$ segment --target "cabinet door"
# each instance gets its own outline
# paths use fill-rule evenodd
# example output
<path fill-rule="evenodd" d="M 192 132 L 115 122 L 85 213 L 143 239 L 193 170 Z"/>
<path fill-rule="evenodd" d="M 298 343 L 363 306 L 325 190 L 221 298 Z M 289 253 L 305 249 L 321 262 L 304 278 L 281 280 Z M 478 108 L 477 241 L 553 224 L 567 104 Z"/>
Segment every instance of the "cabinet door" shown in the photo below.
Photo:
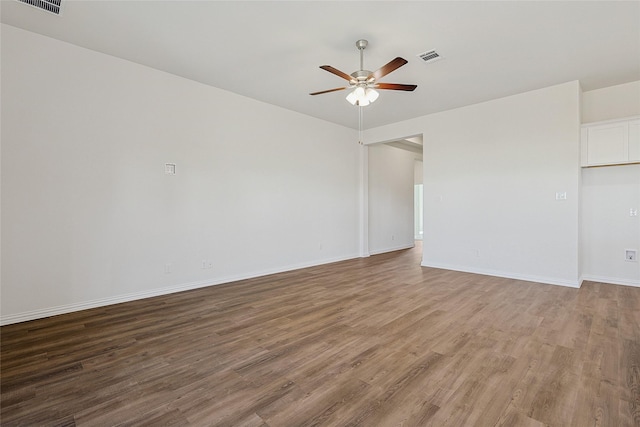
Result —
<path fill-rule="evenodd" d="M 587 154 L 587 164 L 592 165 L 609 164 L 624 163 L 628 162 L 628 124 L 626 123 L 618 123 L 595 126 L 587 128 L 587 142 L 586 146 Z"/>
<path fill-rule="evenodd" d="M 638 120 L 634 120 L 629 122 L 628 160 L 631 162 L 640 162 L 640 119 Z"/>

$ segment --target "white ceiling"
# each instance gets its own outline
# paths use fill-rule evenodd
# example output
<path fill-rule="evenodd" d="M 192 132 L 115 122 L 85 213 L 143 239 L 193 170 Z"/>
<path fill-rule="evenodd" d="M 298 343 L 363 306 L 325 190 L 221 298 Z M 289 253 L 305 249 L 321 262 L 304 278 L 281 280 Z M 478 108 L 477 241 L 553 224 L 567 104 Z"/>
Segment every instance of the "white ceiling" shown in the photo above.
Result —
<path fill-rule="evenodd" d="M 358 128 L 358 110 L 345 101 L 345 90 L 311 97 L 307 93 L 342 86 L 347 82 L 317 67 L 327 63 L 349 74 L 359 68 L 359 56 L 355 41 L 362 38 L 370 41 L 365 56 L 365 69 L 375 70 L 397 56 L 405 57 L 410 63 L 383 78 L 382 82 L 418 84 L 415 92 L 382 91 L 379 100 L 364 109 L 365 129 L 436 112 L 579 79 L 585 91 L 640 80 L 640 2 L 576 1 L 425 2 L 413 1 L 301 1 L 93 1 L 63 0 L 63 14 L 56 16 L 12 0 L 2 0 L 0 14 L 4 23 L 148 66 L 348 127 Z M 445 58 L 431 64 L 422 63 L 416 55 L 430 49 L 435 49 Z"/>

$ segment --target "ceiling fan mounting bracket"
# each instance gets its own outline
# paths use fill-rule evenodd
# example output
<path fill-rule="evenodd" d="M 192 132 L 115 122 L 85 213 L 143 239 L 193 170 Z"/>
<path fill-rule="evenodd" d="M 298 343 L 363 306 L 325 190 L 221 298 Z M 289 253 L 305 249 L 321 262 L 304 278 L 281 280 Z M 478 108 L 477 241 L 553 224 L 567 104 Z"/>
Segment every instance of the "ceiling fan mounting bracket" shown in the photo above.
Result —
<path fill-rule="evenodd" d="M 364 50 L 368 45 L 368 41 L 363 39 L 361 39 L 356 42 L 356 47 L 360 50 Z"/>

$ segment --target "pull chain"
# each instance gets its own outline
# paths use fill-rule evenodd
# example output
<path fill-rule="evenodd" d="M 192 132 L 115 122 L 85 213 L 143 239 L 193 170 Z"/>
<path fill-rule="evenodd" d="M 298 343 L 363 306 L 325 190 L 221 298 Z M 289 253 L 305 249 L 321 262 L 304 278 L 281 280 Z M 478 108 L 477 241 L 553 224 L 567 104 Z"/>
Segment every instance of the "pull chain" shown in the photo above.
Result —
<path fill-rule="evenodd" d="M 363 115 L 362 108 L 364 107 L 358 106 L 359 118 L 359 131 L 358 135 L 359 143 L 360 145 L 364 145 L 363 138 Z"/>

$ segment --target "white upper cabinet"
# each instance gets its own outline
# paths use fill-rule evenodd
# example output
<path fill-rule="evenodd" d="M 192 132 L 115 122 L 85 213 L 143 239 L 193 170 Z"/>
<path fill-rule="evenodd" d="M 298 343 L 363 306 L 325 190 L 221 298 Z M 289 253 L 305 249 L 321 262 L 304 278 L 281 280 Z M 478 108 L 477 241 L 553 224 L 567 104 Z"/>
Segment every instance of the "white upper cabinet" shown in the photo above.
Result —
<path fill-rule="evenodd" d="M 581 163 L 582 167 L 589 166 L 615 165 L 617 164 L 636 163 L 640 162 L 640 118 L 627 119 L 586 124 L 582 125 L 581 134 Z"/>

